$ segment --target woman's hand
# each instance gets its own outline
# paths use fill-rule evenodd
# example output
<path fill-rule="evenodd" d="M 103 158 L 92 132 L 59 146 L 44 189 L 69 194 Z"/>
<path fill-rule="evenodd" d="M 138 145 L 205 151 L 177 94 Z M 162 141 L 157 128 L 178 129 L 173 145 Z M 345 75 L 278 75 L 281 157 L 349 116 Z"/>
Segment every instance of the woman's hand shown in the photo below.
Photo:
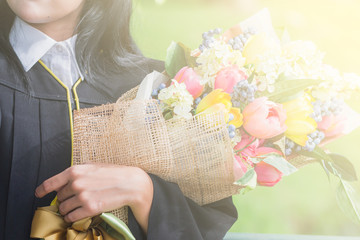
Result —
<path fill-rule="evenodd" d="M 64 217 L 65 221 L 72 222 L 88 217 L 92 217 L 104 212 L 113 210 L 127 205 L 131 208 L 136 219 L 145 232 L 147 232 L 148 220 L 153 197 L 153 186 L 152 181 L 148 174 L 139 168 L 133 167 L 110 165 L 100 165 L 94 164 L 92 165 L 80 165 L 71 167 L 49 179 L 43 182 L 36 190 L 35 195 L 40 198 L 51 192 L 56 191 L 59 203 L 59 211 Z"/>

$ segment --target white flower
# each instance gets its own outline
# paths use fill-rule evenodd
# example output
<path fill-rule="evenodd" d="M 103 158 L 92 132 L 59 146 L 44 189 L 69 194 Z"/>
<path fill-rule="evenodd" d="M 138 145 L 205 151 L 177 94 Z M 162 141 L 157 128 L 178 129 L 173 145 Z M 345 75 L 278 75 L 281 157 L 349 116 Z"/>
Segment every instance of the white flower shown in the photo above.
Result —
<path fill-rule="evenodd" d="M 182 117 L 187 119 L 192 117 L 190 116 L 192 116 L 190 112 L 192 109 L 193 108 L 185 103 L 179 103 L 174 105 L 174 112 L 176 117 Z"/>
<path fill-rule="evenodd" d="M 343 78 L 341 74 L 338 69 L 335 68 L 331 66 L 326 64 L 322 64 L 321 69 L 321 74 L 320 78 L 325 81 L 334 82 L 341 82 Z"/>
<path fill-rule="evenodd" d="M 360 76 L 354 73 L 344 73 L 343 78 L 343 84 L 346 89 L 353 90 L 360 90 Z"/>
<path fill-rule="evenodd" d="M 236 129 L 236 135 L 232 138 L 231 139 L 232 148 L 234 148 L 240 141 L 241 143 L 241 133 L 239 129 Z"/>
<path fill-rule="evenodd" d="M 281 75 L 289 79 L 321 79 L 325 78 L 324 76 L 322 60 L 325 55 L 318 50 L 314 43 L 307 41 L 295 41 L 284 45 L 281 51 L 266 52 L 258 57 L 255 66 L 256 79 L 258 80 L 258 86 L 260 91 L 274 92 L 276 90 L 274 85 L 275 83 Z"/>
<path fill-rule="evenodd" d="M 178 83 L 176 80 L 172 80 L 173 84 L 168 87 L 161 90 L 157 98 L 161 101 L 160 109 L 164 112 L 169 110 L 174 113 L 174 117 L 190 118 L 192 116 L 190 112 L 192 109 L 193 102 L 193 98 L 191 94 L 186 90 L 186 85 L 183 83 Z"/>
<path fill-rule="evenodd" d="M 269 52 L 269 53 L 258 57 L 258 60 L 255 66 L 255 71 L 256 73 L 259 86 L 258 86 L 260 91 L 264 91 L 266 90 L 270 92 L 274 92 L 274 84 L 275 82 L 282 73 L 287 72 L 289 67 L 287 61 L 279 55 L 274 54 Z"/>
<path fill-rule="evenodd" d="M 309 41 L 294 41 L 285 45 L 283 48 L 282 56 L 291 67 L 291 70 L 285 74 L 293 76 L 297 78 L 306 78 L 319 79 L 321 75 L 321 70 L 324 53 L 319 51 L 314 43 Z"/>
<path fill-rule="evenodd" d="M 338 94 L 337 89 L 336 89 L 334 84 L 330 84 L 329 82 L 324 82 L 312 88 L 311 95 L 317 99 L 321 100 L 322 101 L 327 101 L 335 97 L 338 97 Z"/>

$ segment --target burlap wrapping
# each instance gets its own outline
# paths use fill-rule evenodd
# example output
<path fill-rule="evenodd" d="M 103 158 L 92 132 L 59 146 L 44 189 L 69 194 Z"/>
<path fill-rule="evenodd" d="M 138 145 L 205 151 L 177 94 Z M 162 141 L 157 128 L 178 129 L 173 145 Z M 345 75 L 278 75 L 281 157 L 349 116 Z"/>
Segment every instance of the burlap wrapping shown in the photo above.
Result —
<path fill-rule="evenodd" d="M 134 88 L 123 95 L 116 103 L 104 105 L 92 108 L 82 109 L 74 112 L 74 164 L 99 163 L 106 163 L 139 167 L 168 181 L 178 184 L 184 195 L 201 205 L 213 202 L 235 194 L 239 192 L 240 187 L 234 185 L 233 164 L 234 159 L 226 122 L 222 114 L 202 115 L 194 117 L 188 120 L 180 119 L 173 119 L 165 121 L 156 101 L 131 100 L 136 96 L 137 88 Z M 299 168 L 314 161 L 305 157 L 299 156 L 289 160 L 293 165 Z M 127 223 L 127 209 L 126 207 L 111 212 Z"/>
<path fill-rule="evenodd" d="M 157 101 L 130 100 L 137 89 L 123 96 L 117 103 L 79 110 L 74 113 L 74 164 L 99 163 L 107 163 L 139 167 L 147 172 L 159 176 L 165 180 L 178 184 L 184 195 L 201 205 L 213 202 L 238 193 L 239 187 L 233 185 L 234 180 L 233 169 L 233 152 L 226 123 L 223 114 L 199 115 L 188 120 L 180 119 L 173 119 L 165 121 L 159 108 Z M 114 212 L 116 216 L 126 221 L 126 213 L 123 208 Z"/>
<path fill-rule="evenodd" d="M 320 162 L 319 161 L 313 158 L 308 157 L 303 155 L 296 154 L 292 154 L 291 156 L 287 158 L 287 161 L 292 164 L 292 165 L 298 169 L 299 169 L 311 163 L 318 162 Z M 273 143 L 284 153 L 285 151 L 285 138 L 281 138 L 281 139 Z"/>
<path fill-rule="evenodd" d="M 319 163 L 319 160 L 312 158 L 301 155 L 299 155 L 290 159 L 288 159 L 288 163 L 289 162 L 294 166 L 299 169 L 309 164 L 314 163 Z"/>

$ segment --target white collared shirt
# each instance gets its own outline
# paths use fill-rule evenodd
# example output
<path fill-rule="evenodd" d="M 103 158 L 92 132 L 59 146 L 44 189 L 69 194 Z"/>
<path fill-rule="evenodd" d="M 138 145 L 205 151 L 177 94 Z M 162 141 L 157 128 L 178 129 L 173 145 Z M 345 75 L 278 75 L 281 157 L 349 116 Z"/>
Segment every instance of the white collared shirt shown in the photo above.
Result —
<path fill-rule="evenodd" d="M 42 32 L 28 24 L 19 18 L 17 16 L 16 18 L 10 32 L 9 41 L 21 62 L 26 72 L 27 72 L 41 59 L 47 67 L 70 89 L 71 89 L 73 85 L 80 77 L 83 78 L 78 66 L 75 55 L 75 49 L 76 35 L 64 41 L 58 42 L 48 36 Z"/>

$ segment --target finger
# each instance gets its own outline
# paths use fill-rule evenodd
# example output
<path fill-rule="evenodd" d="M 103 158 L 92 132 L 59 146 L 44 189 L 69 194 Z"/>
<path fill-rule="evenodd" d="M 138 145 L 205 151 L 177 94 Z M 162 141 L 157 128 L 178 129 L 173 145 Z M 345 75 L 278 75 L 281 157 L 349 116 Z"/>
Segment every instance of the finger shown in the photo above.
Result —
<path fill-rule="evenodd" d="M 91 215 L 85 208 L 81 207 L 79 207 L 68 214 L 64 216 L 64 220 L 69 223 L 72 223 L 88 217 L 92 217 L 96 215 Z"/>
<path fill-rule="evenodd" d="M 69 208 L 65 205 L 63 210 L 64 212 L 68 211 L 64 217 L 65 221 L 69 222 L 73 222 L 88 217 L 92 217 L 97 215 L 103 212 L 106 212 L 123 207 L 127 204 L 129 196 L 125 197 L 128 193 L 121 194 L 117 193 L 119 189 L 108 189 L 100 191 L 84 192 L 77 196 L 69 199 L 64 202 L 65 203 L 68 201 L 78 201 L 79 203 L 75 203 L 69 202 Z M 73 209 L 69 211 L 68 209 Z"/>
<path fill-rule="evenodd" d="M 68 182 L 63 188 L 61 188 L 57 193 L 57 197 L 60 202 L 64 201 L 71 197 L 78 194 L 87 189 L 84 185 L 80 179 L 79 179 Z"/>
<path fill-rule="evenodd" d="M 92 217 L 104 212 L 103 209 L 104 202 L 94 199 L 96 196 L 96 192 L 95 194 L 88 194 L 82 193 L 82 194 L 76 197 L 69 199 L 70 200 L 74 200 L 74 202 L 70 202 L 69 205 L 69 209 L 73 207 L 74 206 L 79 206 L 74 208 L 64 216 L 64 220 L 67 222 L 75 222 L 84 218 L 88 217 Z M 92 199 L 91 195 L 94 195 Z"/>
<path fill-rule="evenodd" d="M 101 178 L 97 176 L 96 177 L 92 176 L 85 176 L 77 179 L 73 179 L 67 184 L 57 192 L 57 196 L 59 201 L 64 201 L 69 198 L 75 195 L 77 195 L 85 191 L 100 191 L 105 190 L 111 188 L 117 187 L 117 181 L 115 181 L 113 177 L 105 175 L 106 176 L 101 176 Z"/>
<path fill-rule="evenodd" d="M 62 216 L 64 216 L 68 214 L 70 212 L 82 206 L 80 205 L 84 204 L 80 201 L 78 196 L 74 196 L 70 198 L 59 204 L 59 211 Z"/>
<path fill-rule="evenodd" d="M 72 184 L 69 181 L 69 183 L 64 186 L 64 187 L 57 191 L 57 199 L 59 202 L 63 202 L 68 199 L 74 196 L 75 196 L 75 192 L 71 191 L 70 187 L 68 186 Z"/>
<path fill-rule="evenodd" d="M 41 185 L 36 188 L 35 193 L 36 197 L 41 198 L 48 194 L 48 193 L 59 190 L 69 182 L 69 174 L 68 169 L 44 181 Z"/>

